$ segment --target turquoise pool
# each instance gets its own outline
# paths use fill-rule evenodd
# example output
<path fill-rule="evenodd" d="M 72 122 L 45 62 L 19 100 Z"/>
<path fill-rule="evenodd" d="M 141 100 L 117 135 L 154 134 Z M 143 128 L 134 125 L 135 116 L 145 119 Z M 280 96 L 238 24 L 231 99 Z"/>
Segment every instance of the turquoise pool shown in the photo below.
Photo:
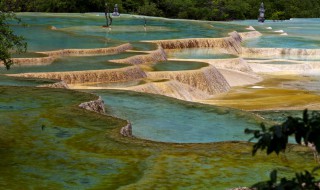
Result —
<path fill-rule="evenodd" d="M 162 142 L 187 143 L 202 143 L 228 141 L 246 141 L 249 137 L 243 133 L 245 128 L 257 128 L 260 121 L 250 113 L 219 107 L 203 105 L 204 104 L 190 103 L 156 95 L 138 93 L 123 91 L 101 90 L 87 91 L 98 95 L 102 97 L 106 105 L 107 113 L 131 121 L 133 125 L 133 134 L 140 138 Z"/>

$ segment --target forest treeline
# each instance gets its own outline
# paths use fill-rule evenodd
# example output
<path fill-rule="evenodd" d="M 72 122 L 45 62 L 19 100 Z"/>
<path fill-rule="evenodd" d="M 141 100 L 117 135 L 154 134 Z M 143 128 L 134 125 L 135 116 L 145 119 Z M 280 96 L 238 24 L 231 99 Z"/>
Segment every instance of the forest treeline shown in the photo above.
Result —
<path fill-rule="evenodd" d="M 109 3 L 111 12 L 114 4 L 118 4 L 120 13 L 124 13 L 137 14 L 151 16 L 158 16 L 172 18 L 194 19 L 205 20 L 229 20 L 252 19 L 256 19 L 258 16 L 258 10 L 260 6 L 261 0 L 67 0 L 1 0 L 0 5 L 4 11 L 28 12 L 104 12 L 105 7 L 105 2 Z M 293 18 L 313 18 L 320 17 L 320 0 L 264 0 L 266 12 L 266 18 L 269 19 L 277 20 Z"/>

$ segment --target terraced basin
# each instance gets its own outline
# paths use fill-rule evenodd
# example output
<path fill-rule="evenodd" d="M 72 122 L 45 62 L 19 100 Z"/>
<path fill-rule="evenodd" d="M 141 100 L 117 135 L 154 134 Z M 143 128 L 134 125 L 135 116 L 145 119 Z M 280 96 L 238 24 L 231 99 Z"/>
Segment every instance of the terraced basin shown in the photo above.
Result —
<path fill-rule="evenodd" d="M 154 65 L 153 67 L 154 71 L 177 71 L 190 70 L 194 70 L 202 68 L 208 66 L 209 64 L 201 62 L 187 61 L 162 61 L 164 62 L 159 62 Z"/>
<path fill-rule="evenodd" d="M 141 54 L 142 53 L 127 52 L 115 55 L 92 56 L 70 57 L 62 57 L 56 60 L 51 64 L 39 65 L 17 66 L 13 66 L 13 68 L 8 71 L 4 69 L 0 70 L 0 73 L 5 74 L 27 73 L 28 72 L 57 72 L 76 71 L 97 70 L 121 68 L 126 67 L 131 65 L 127 64 L 121 64 L 110 62 L 109 60 L 126 58 L 132 56 Z"/>
<path fill-rule="evenodd" d="M 237 56 L 230 54 L 225 54 L 218 50 L 207 48 L 190 48 L 188 49 L 170 50 L 167 51 L 168 56 L 169 58 L 182 59 L 225 59 L 236 58 Z"/>

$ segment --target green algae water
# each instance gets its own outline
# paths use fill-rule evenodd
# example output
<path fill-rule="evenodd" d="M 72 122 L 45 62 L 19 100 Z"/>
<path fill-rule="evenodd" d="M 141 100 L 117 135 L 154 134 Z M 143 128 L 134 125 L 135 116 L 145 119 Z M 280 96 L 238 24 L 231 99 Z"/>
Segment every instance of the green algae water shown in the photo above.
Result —
<path fill-rule="evenodd" d="M 19 78 L 11 77 L 3 75 L 0 74 L 0 85 L 3 86 L 34 86 L 45 85 L 52 84 L 58 82 L 58 81 L 46 79 L 41 79 L 23 78 Z"/>
<path fill-rule="evenodd" d="M 80 103 L 96 99 L 95 95 L 68 90 L 21 87 L 6 87 L 0 86 L 0 147 L 1 165 L 0 186 L 5 189 L 110 189 L 176 189 L 180 188 L 199 189 L 215 189 L 220 190 L 240 186 L 249 186 L 257 181 L 266 180 L 271 170 L 277 167 L 280 176 L 292 177 L 292 172 L 312 168 L 315 164 L 305 160 L 312 160 L 312 153 L 293 146 L 287 154 L 289 160 L 273 156 L 266 156 L 260 153 L 255 157 L 251 157 L 251 144 L 230 142 L 207 144 L 166 144 L 121 137 L 119 133 L 121 127 L 127 125 L 125 121 L 83 110 L 77 107 Z M 107 104 L 114 100 L 111 98 L 120 92 L 109 92 Z M 191 103 L 185 106 L 192 106 L 196 109 L 198 105 Z M 183 106 L 179 101 L 175 107 Z M 212 110 L 205 110 L 208 114 L 212 114 Z M 134 114 L 134 108 L 128 115 Z M 148 112 L 156 112 L 156 110 L 148 110 Z M 115 107 L 109 106 L 109 111 Z M 148 115 L 138 113 L 143 117 Z M 166 102 L 160 98 L 161 103 Z M 160 97 L 156 96 L 153 101 Z M 155 104 L 159 109 L 160 105 Z M 305 163 L 302 167 L 301 162 Z"/>
<path fill-rule="evenodd" d="M 18 54 L 16 53 L 12 54 L 12 58 L 35 58 L 48 57 L 47 55 L 39 53 L 29 52 L 25 52 L 27 53 L 22 53 Z"/>

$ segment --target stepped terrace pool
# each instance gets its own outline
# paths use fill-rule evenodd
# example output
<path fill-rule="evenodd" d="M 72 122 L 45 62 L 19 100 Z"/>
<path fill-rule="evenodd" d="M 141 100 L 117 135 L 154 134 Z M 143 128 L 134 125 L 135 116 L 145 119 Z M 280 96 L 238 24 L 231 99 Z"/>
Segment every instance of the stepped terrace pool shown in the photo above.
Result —
<path fill-rule="evenodd" d="M 290 144 L 290 151 L 286 153 L 286 158 L 274 155 L 268 156 L 260 152 L 253 158 L 251 153 L 253 144 L 246 142 L 250 137 L 244 134 L 244 128 L 258 129 L 262 121 L 268 125 L 283 121 L 286 114 L 300 115 L 298 113 L 311 103 L 312 108 L 319 106 L 319 74 L 313 78 L 293 75 L 284 76 L 280 72 L 275 74 L 272 65 L 292 66 L 292 60 L 314 62 L 304 68 L 318 72 L 317 67 L 318 55 L 269 55 L 264 53 L 243 55 L 242 51 L 240 34 L 228 35 L 232 31 L 244 32 L 250 24 L 262 33 L 262 37 L 255 36 L 242 43 L 246 47 L 318 48 L 319 37 L 318 20 L 294 20 L 274 23 L 268 21 L 262 26 L 253 21 L 217 22 L 182 20 L 146 17 L 148 26 L 144 29 L 144 16 L 125 15 L 115 18 L 111 29 L 101 28 L 106 21 L 102 13 L 72 14 L 19 13 L 27 27 L 13 26 L 14 32 L 25 36 L 29 44 L 28 53 L 14 56 L 20 58 L 29 58 L 31 65 L 27 66 L 17 64 L 8 71 L 1 67 L 0 84 L 0 148 L 1 165 L 0 186 L 6 189 L 201 189 L 213 189 L 222 190 L 242 186 L 249 186 L 259 181 L 269 179 L 269 172 L 276 168 L 279 172 L 279 176 L 291 178 L 296 171 L 310 170 L 318 164 L 313 162 L 313 153 L 304 147 Z M 155 40 L 186 39 L 185 44 L 189 43 L 190 38 L 220 38 L 227 37 L 216 41 L 222 46 L 217 49 L 202 47 L 172 51 L 167 49 L 163 50 Z M 123 44 L 133 47 L 117 51 L 103 52 L 98 55 L 80 54 L 67 54 L 70 48 L 77 52 L 87 49 L 116 47 Z M 99 95 L 104 100 L 106 115 L 79 108 L 80 103 L 96 104 Z M 134 138 L 123 137 L 120 133 L 121 128 L 127 125 L 127 119 L 132 123 Z M 47 86 L 62 80 L 74 89 L 54 89 Z M 55 58 L 52 63 L 41 65 L 32 65 L 32 60 L 49 57 Z M 111 62 L 113 60 L 131 58 L 133 67 L 127 68 L 128 64 Z M 27 76 L 48 77 L 43 79 L 10 77 L 5 75 L 11 73 L 22 74 L 14 76 Z M 298 112 L 275 111 L 274 108 L 287 109 L 294 107 Z M 205 39 L 199 45 L 195 39 L 192 45 L 210 46 Z M 200 59 L 220 59 L 207 63 L 202 63 Z M 185 98 L 190 98 L 187 102 L 164 96 Z M 254 72 L 263 66 L 269 73 Z M 289 35 L 283 36 L 273 30 L 283 30 Z M 169 59 L 192 59 L 192 61 L 174 61 Z M 49 54 L 53 50 L 62 50 L 60 54 Z M 274 63 L 269 65 L 257 64 L 262 61 Z M 306 30 L 297 29 L 301 23 Z M 258 112 L 247 112 L 242 110 L 258 110 Z M 33 87 L 46 84 L 45 88 Z M 231 86 L 239 81 L 239 86 Z M 33 76 L 24 73 L 34 72 Z M 216 105 L 238 108 L 233 109 Z M 269 111 L 259 112 L 262 108 Z M 253 84 L 252 79 L 259 83 Z M 242 84 L 242 80 L 249 83 Z M 268 26 L 274 29 L 269 31 Z M 52 74 L 46 72 L 57 72 Z"/>

